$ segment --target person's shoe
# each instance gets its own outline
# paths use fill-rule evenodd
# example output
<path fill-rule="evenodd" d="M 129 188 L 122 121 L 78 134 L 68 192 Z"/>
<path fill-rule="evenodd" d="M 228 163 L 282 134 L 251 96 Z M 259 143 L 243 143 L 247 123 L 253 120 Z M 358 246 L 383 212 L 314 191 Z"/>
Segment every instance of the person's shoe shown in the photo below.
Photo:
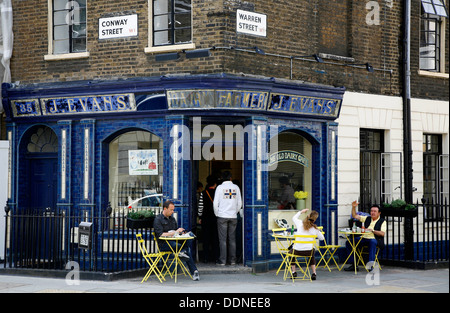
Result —
<path fill-rule="evenodd" d="M 343 270 L 347 271 L 355 271 L 355 265 L 353 264 L 348 267 Z M 359 271 L 358 267 L 356 267 L 356 271 Z"/>
<path fill-rule="evenodd" d="M 316 280 L 317 276 L 316 273 L 313 273 L 311 276 L 311 280 Z"/>
<path fill-rule="evenodd" d="M 193 281 L 198 281 L 200 280 L 199 275 L 199 274 L 198 270 L 195 270 L 193 274 Z"/>
<path fill-rule="evenodd" d="M 217 260 L 216 265 L 222 266 L 225 266 L 225 263 L 218 261 Z"/>
<path fill-rule="evenodd" d="M 185 259 L 187 260 L 191 258 L 184 252 L 180 252 L 179 255 L 179 256 L 181 259 Z"/>

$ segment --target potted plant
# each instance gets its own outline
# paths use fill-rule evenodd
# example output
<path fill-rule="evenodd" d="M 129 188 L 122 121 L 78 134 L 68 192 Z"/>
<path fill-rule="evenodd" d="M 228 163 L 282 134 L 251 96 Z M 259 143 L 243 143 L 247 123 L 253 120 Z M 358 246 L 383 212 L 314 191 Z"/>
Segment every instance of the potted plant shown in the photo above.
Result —
<path fill-rule="evenodd" d="M 297 210 L 302 210 L 306 208 L 306 199 L 308 196 L 308 192 L 304 191 L 298 191 L 294 193 L 294 196 L 296 200 L 296 206 Z"/>
<path fill-rule="evenodd" d="M 138 210 L 134 211 L 135 210 L 128 212 L 127 217 L 127 227 L 132 229 L 145 228 L 152 228 L 155 216 L 155 214 L 153 210 Z"/>
<path fill-rule="evenodd" d="M 397 199 L 395 200 L 394 200 L 390 203 L 383 203 L 381 212 L 383 216 L 408 217 L 416 217 L 417 215 L 417 208 L 415 205 L 406 203 L 407 202 L 402 199 Z"/>

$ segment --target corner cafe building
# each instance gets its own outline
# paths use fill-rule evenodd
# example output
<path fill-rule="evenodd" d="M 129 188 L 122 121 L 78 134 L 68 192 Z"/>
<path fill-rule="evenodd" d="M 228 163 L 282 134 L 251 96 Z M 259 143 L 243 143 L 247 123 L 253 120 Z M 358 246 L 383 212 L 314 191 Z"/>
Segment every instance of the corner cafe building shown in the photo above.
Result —
<path fill-rule="evenodd" d="M 8 205 L 12 213 L 19 213 L 26 208 L 50 208 L 70 215 L 81 214 L 88 217 L 107 216 L 107 208 L 110 203 L 114 214 L 125 214 L 129 199 L 135 199 L 150 193 L 161 193 L 175 203 L 178 224 L 188 230 L 196 227 L 196 195 L 197 181 L 206 186 L 206 177 L 229 170 L 241 188 L 243 200 L 242 232 L 238 244 L 245 265 L 264 271 L 279 264 L 280 257 L 270 231 L 278 226 L 274 220 L 283 218 L 292 226 L 292 217 L 298 210 L 280 206 L 280 200 L 286 191 L 280 181 L 287 181 L 295 191 L 307 191 L 306 206 L 320 212 L 318 224 L 324 226 L 329 242 L 337 242 L 337 125 L 334 121 L 339 117 L 344 89 L 275 79 L 218 74 L 146 78 L 112 81 L 88 81 L 17 86 L 5 84 L 3 90 L 3 103 L 7 116 L 7 138 L 10 143 L 8 183 Z M 239 136 L 239 130 L 244 130 L 243 136 Z"/>

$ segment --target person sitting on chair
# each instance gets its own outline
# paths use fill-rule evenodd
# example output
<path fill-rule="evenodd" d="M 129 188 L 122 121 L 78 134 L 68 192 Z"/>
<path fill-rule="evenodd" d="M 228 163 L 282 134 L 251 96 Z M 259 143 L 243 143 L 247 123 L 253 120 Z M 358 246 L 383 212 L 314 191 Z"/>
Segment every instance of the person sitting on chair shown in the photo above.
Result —
<path fill-rule="evenodd" d="M 293 216 L 293 221 L 296 226 L 296 235 L 315 235 L 320 240 L 324 240 L 324 237 L 322 233 L 315 224 L 315 222 L 318 216 L 318 212 L 313 210 L 309 213 L 303 221 L 298 217 L 303 213 L 305 213 L 310 209 L 305 209 L 300 211 Z M 316 272 L 315 259 L 314 254 L 313 241 L 311 241 L 311 244 L 305 244 L 295 243 L 289 253 L 301 256 L 312 256 L 310 262 L 311 272 L 312 270 L 311 280 L 316 280 L 317 275 Z M 295 262 L 293 265 L 291 262 L 292 276 L 297 277 Z"/>
<path fill-rule="evenodd" d="M 176 245 L 181 245 L 173 241 L 168 242 L 158 238 L 162 236 L 169 237 L 173 237 L 177 233 L 183 233 L 186 231 L 182 228 L 178 228 L 178 224 L 176 220 L 173 216 L 175 206 L 172 201 L 165 201 L 163 204 L 163 209 L 162 213 L 156 216 L 153 225 L 156 237 L 161 251 L 173 251 L 168 245 L 170 244 L 174 250 Z M 187 247 L 181 251 L 179 255 L 181 258 L 185 260 L 194 281 L 199 281 L 199 273 L 193 259 L 192 252 L 192 241 L 188 240 L 185 245 Z"/>
<path fill-rule="evenodd" d="M 372 270 L 375 260 L 377 246 L 380 250 L 384 248 L 384 238 L 386 231 L 386 222 L 381 216 L 381 211 L 379 205 L 372 205 L 370 211 L 370 216 L 361 216 L 356 214 L 356 207 L 360 204 L 356 201 L 352 201 L 352 217 L 356 219 L 362 223 L 365 228 L 365 232 L 361 239 L 360 246 L 367 246 L 369 251 L 369 255 L 368 264 L 372 265 Z M 347 271 L 354 271 L 356 266 L 353 258 L 352 249 L 348 241 L 346 244 L 347 253 L 351 254 L 349 259 L 349 263 L 354 263 L 345 269 Z"/>

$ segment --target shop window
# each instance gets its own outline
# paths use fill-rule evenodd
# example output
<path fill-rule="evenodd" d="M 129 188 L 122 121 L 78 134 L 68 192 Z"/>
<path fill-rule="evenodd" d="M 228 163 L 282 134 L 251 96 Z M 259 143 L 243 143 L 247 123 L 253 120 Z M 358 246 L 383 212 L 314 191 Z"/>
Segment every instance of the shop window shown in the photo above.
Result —
<path fill-rule="evenodd" d="M 149 132 L 143 131 L 131 131 L 120 135 L 113 140 L 109 145 L 109 201 L 114 209 L 125 209 L 132 201 L 151 194 L 162 193 L 163 177 L 163 143 L 161 138 Z"/>
<path fill-rule="evenodd" d="M 47 60 L 58 60 L 64 58 L 80 58 L 89 56 L 87 52 L 87 25 L 86 21 L 87 13 L 87 0 L 49 0 L 50 15 L 48 19 L 49 21 L 49 51 L 45 58 Z"/>
<path fill-rule="evenodd" d="M 382 172 L 381 168 L 382 164 L 382 155 L 384 151 L 384 132 L 379 130 L 361 129 L 360 132 L 360 208 L 362 211 L 369 212 L 371 204 L 376 203 L 380 203 L 383 191 L 382 187 Z"/>
<path fill-rule="evenodd" d="M 269 209 L 276 210 L 288 210 L 297 209 L 294 193 L 302 191 L 302 195 L 305 196 L 304 201 L 305 206 L 311 208 L 312 173 L 311 169 L 312 163 L 312 145 L 307 139 L 300 135 L 292 132 L 283 132 L 278 135 L 278 151 L 270 155 L 269 176 Z M 299 196 L 300 192 L 295 195 Z"/>
<path fill-rule="evenodd" d="M 192 41 L 192 0 L 149 0 L 149 42 L 145 52 L 152 52 L 176 50 L 190 49 L 195 48 Z"/>
<path fill-rule="evenodd" d="M 443 1 L 437 0 L 422 0 L 420 26 L 420 70 L 435 72 L 444 72 L 445 38 L 445 27 L 444 18 L 448 16 L 447 10 Z"/>

